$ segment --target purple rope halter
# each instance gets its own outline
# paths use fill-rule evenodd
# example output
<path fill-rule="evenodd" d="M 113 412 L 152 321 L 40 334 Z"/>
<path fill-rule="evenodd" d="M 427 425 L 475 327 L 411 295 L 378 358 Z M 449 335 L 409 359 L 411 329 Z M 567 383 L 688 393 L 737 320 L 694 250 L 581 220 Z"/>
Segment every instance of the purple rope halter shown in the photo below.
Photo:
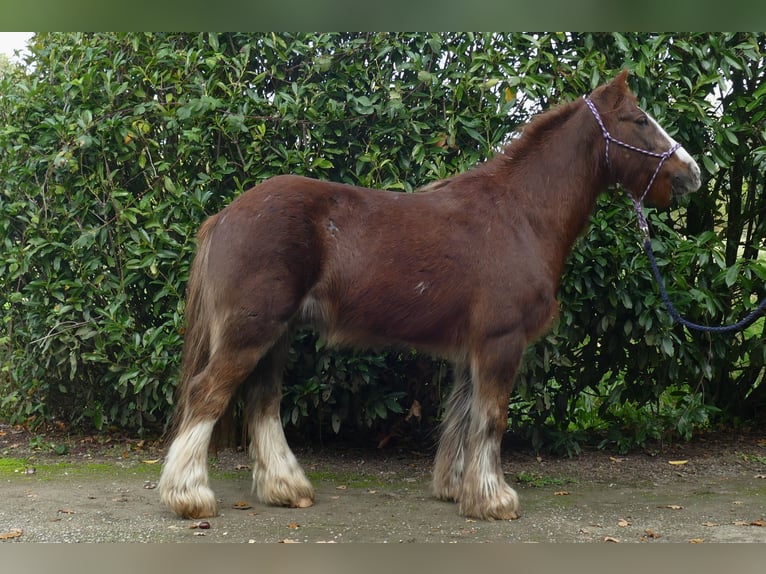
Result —
<path fill-rule="evenodd" d="M 681 146 L 679 143 L 675 143 L 671 148 L 662 153 L 658 153 L 631 145 L 611 135 L 606 128 L 600 115 L 591 99 L 583 95 L 583 99 L 594 116 L 602 132 L 605 142 L 605 152 L 607 167 L 611 169 L 611 163 L 609 153 L 610 141 L 632 151 L 658 158 L 659 162 L 646 187 L 638 199 L 629 195 L 637 214 L 639 226 L 644 235 L 648 237 L 649 231 L 648 223 L 644 214 L 642 204 L 665 161 L 671 157 Z"/>
<path fill-rule="evenodd" d="M 636 198 L 629 194 L 637 215 L 639 226 L 644 236 L 644 247 L 650 262 L 651 269 L 659 288 L 661 297 L 669 313 L 674 320 L 689 329 L 703 332 L 720 333 L 727 333 L 741 330 L 751 324 L 761 315 L 766 314 L 766 298 L 762 300 L 754 310 L 741 320 L 733 324 L 721 326 L 710 326 L 694 323 L 682 317 L 670 300 L 658 267 L 651 245 L 648 223 L 644 214 L 642 203 L 665 161 L 682 146 L 676 142 L 670 149 L 662 153 L 658 153 L 633 146 L 612 136 L 606 128 L 601 117 L 592 101 L 586 96 L 582 96 L 595 118 L 602 132 L 606 145 L 606 159 L 607 167 L 611 170 L 611 164 L 609 156 L 609 146 L 611 142 L 636 152 L 658 158 L 659 162 L 648 184 L 640 197 Z"/>

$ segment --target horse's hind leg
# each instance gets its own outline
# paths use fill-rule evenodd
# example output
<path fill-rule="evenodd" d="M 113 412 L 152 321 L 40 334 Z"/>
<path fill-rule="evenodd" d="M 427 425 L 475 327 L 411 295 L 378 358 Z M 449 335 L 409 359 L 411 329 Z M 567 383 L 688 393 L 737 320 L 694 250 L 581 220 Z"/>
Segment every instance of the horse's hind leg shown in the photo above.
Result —
<path fill-rule="evenodd" d="M 438 499 L 455 501 L 459 500 L 462 486 L 465 458 L 466 440 L 469 430 L 472 399 L 472 387 L 470 370 L 461 364 L 456 364 L 454 368 L 454 381 L 452 390 L 448 401 L 434 464 L 433 479 L 433 493 Z"/>
<path fill-rule="evenodd" d="M 209 486 L 207 464 L 208 448 L 214 425 L 227 407 L 235 391 L 255 367 L 264 351 L 256 347 L 233 349 L 225 346 L 215 351 L 204 370 L 192 379 L 185 392 L 179 399 L 180 419 L 175 436 L 167 454 L 158 486 L 162 502 L 181 517 L 199 518 L 217 515 L 217 506 L 214 494 Z"/>
<path fill-rule="evenodd" d="M 473 393 L 470 410 L 470 420 L 464 440 L 466 448 L 462 487 L 459 500 L 460 513 L 466 516 L 486 520 L 499 519 L 515 519 L 520 515 L 518 495 L 505 481 L 502 469 L 500 448 L 503 435 L 507 429 L 508 401 L 524 345 L 524 340 L 510 333 L 503 337 L 497 337 L 483 346 L 474 356 L 472 363 Z"/>
<path fill-rule="evenodd" d="M 280 340 L 261 361 L 248 382 L 249 386 L 247 398 L 250 440 L 250 455 L 253 461 L 253 487 L 260 501 L 268 504 L 292 507 L 307 507 L 312 505 L 314 500 L 314 490 L 286 441 L 281 422 L 280 407 L 282 392 L 282 377 L 289 347 L 289 337 L 283 336 Z"/>

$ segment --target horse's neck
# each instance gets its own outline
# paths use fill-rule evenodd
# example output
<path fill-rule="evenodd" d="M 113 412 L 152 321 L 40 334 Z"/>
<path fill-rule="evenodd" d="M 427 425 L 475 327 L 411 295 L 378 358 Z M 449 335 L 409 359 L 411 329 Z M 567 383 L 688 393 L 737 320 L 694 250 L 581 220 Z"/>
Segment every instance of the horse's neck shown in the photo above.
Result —
<path fill-rule="evenodd" d="M 534 143 L 536 148 L 525 152 L 519 159 L 506 162 L 508 189 L 513 199 L 521 208 L 521 213 L 516 212 L 515 217 L 526 217 L 528 224 L 545 248 L 544 252 L 553 273 L 560 273 L 574 243 L 586 226 L 598 195 L 607 188 L 607 175 L 600 159 L 604 156 L 600 134 L 590 130 L 581 130 L 573 116 L 553 134 Z"/>

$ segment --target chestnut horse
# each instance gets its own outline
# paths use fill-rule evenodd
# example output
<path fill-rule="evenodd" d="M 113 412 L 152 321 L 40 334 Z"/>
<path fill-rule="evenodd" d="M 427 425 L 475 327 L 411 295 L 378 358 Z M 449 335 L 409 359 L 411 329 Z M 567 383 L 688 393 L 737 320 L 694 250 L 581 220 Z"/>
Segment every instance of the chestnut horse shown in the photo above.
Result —
<path fill-rule="evenodd" d="M 500 455 L 501 439 L 507 427 L 507 406 L 524 348 L 545 330 L 557 313 L 556 294 L 563 266 L 573 244 L 586 225 L 598 195 L 619 182 L 632 196 L 666 207 L 673 193 L 684 194 L 700 186 L 700 167 L 637 104 L 622 73 L 590 95 L 537 116 L 500 154 L 468 171 L 409 194 L 368 189 L 293 176 L 277 176 L 245 192 L 202 225 L 187 290 L 187 326 L 173 437 L 158 486 L 162 502 L 180 516 L 198 518 L 217 514 L 216 497 L 209 486 L 206 459 L 212 430 L 238 388 L 245 383 L 254 490 L 263 503 L 306 508 L 314 503 L 314 490 L 286 441 L 280 419 L 282 375 L 293 329 L 300 324 L 314 325 L 331 344 L 373 347 L 392 344 L 418 348 L 453 361 L 455 379 L 445 414 L 433 472 L 433 491 L 436 498 L 458 502 L 461 515 L 482 519 L 512 519 L 519 516 L 518 495 L 504 480 Z"/>

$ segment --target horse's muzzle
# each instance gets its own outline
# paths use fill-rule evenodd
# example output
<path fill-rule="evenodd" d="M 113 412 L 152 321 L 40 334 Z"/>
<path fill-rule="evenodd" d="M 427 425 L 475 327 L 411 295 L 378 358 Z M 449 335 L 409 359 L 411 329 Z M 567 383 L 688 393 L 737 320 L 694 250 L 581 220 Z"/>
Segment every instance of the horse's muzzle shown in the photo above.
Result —
<path fill-rule="evenodd" d="M 701 185 L 701 174 L 699 166 L 695 163 L 689 166 L 688 172 L 683 174 L 677 174 L 672 177 L 671 183 L 672 193 L 675 195 L 680 196 L 697 191 Z"/>

